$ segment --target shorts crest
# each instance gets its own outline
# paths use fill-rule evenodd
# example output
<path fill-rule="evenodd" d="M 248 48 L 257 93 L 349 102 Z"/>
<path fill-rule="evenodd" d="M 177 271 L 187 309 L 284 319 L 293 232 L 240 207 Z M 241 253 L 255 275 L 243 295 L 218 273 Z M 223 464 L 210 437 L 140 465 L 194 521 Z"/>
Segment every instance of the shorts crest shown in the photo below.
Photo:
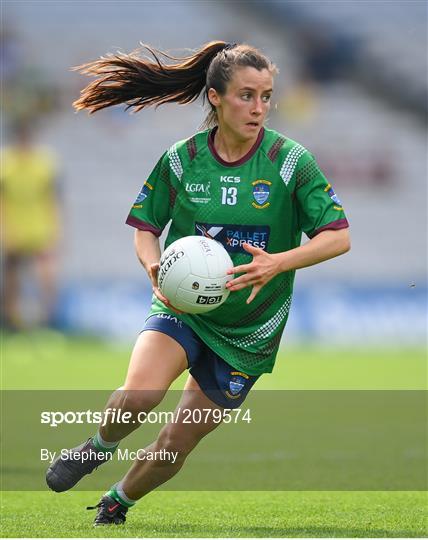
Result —
<path fill-rule="evenodd" d="M 231 377 L 232 376 L 229 382 L 229 391 L 226 391 L 226 395 L 231 399 L 235 399 L 239 398 L 247 380 L 250 377 L 244 373 L 235 371 L 230 373 Z"/>

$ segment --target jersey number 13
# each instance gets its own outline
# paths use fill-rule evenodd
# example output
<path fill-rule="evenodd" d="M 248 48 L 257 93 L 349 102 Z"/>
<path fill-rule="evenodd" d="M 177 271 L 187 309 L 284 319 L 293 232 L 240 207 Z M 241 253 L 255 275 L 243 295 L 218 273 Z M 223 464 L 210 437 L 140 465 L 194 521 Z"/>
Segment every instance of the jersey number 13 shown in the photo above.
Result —
<path fill-rule="evenodd" d="M 222 193 L 222 204 L 225 205 L 236 205 L 237 201 L 237 188 L 235 187 L 221 187 Z"/>

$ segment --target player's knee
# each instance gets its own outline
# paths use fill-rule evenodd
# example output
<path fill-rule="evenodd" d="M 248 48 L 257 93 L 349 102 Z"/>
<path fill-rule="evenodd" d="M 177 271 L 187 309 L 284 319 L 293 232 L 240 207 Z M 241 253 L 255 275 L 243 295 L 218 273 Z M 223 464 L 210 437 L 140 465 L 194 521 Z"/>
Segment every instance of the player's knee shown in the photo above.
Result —
<path fill-rule="evenodd" d="M 167 451 L 177 453 L 178 459 L 185 459 L 188 454 L 192 451 L 201 439 L 179 428 L 181 426 L 166 426 L 166 428 L 161 431 L 157 440 L 157 445 L 159 449 Z"/>

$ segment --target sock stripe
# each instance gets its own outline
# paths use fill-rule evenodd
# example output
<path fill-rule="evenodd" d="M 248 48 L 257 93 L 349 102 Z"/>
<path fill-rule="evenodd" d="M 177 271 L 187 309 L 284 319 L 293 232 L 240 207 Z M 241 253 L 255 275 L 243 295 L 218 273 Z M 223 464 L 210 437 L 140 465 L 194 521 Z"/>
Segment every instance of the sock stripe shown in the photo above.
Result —
<path fill-rule="evenodd" d="M 97 433 L 93 438 L 92 441 L 94 445 L 99 451 L 106 452 L 114 452 L 117 448 L 120 442 L 120 441 L 112 443 L 103 440 L 100 436 L 98 432 Z"/>
<path fill-rule="evenodd" d="M 127 497 L 126 496 L 126 500 L 119 494 L 117 489 L 115 485 L 105 494 L 111 497 L 119 503 L 128 508 L 134 506 L 135 502 L 136 501 L 130 501 L 132 500 Z"/>

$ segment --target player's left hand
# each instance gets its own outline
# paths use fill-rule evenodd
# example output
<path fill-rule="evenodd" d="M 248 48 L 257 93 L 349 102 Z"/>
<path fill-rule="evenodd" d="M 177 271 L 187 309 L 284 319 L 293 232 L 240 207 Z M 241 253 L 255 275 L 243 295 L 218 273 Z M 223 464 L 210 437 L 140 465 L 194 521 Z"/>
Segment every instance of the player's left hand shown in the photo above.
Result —
<path fill-rule="evenodd" d="M 253 246 L 247 243 L 243 243 L 243 248 L 254 257 L 251 263 L 237 266 L 229 270 L 227 274 L 234 274 L 238 273 L 242 275 L 228 282 L 226 286 L 230 291 L 237 291 L 247 287 L 252 286 L 252 291 L 246 302 L 248 304 L 253 300 L 264 285 L 270 281 L 273 277 L 279 273 L 279 263 L 277 254 L 269 254 L 262 249 Z"/>

